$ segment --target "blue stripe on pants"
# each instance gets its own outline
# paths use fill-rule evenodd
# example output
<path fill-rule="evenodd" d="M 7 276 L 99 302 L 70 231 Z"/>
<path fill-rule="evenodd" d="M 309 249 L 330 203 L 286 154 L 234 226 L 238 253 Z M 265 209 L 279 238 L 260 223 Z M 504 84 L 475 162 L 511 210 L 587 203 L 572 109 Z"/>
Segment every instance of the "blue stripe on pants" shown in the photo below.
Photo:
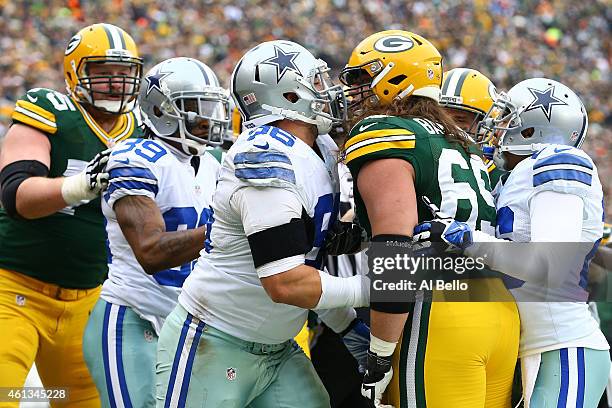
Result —
<path fill-rule="evenodd" d="M 585 362 L 584 347 L 577 347 L 577 363 L 578 378 L 577 391 L 576 408 L 583 408 L 584 404 L 585 390 Z"/>
<path fill-rule="evenodd" d="M 568 348 L 564 348 L 559 350 L 560 360 L 560 364 L 561 382 L 559 396 L 557 404 L 557 408 L 565 408 L 567 403 L 569 376 Z"/>
<path fill-rule="evenodd" d="M 179 399 L 178 404 L 179 407 L 186 406 L 186 402 L 192 369 L 195 356 L 201 335 L 205 325 L 203 322 L 199 322 L 196 331 L 189 353 L 184 375 L 185 375 L 183 383 L 181 387 Z"/>
<path fill-rule="evenodd" d="M 132 408 L 132 404 L 130 398 L 124 371 L 122 353 L 123 326 L 123 322 L 126 310 L 126 306 L 119 306 L 119 308 L 116 325 L 116 354 L 118 375 L 124 407 L 127 408 Z"/>
<path fill-rule="evenodd" d="M 170 404 L 172 397 L 172 391 L 174 388 L 174 383 L 176 380 L 177 373 L 181 355 L 187 335 L 191 321 L 192 321 L 192 315 L 188 314 L 183 326 L 179 340 L 174 358 L 172 369 L 169 380 L 166 394 L 166 398 L 164 406 L 166 408 L 170 408 Z"/>
<path fill-rule="evenodd" d="M 117 408 L 115 403 L 115 399 L 112 387 L 112 383 L 110 373 L 109 360 L 107 344 L 108 346 L 108 330 L 109 318 L 112 305 L 111 303 L 107 303 L 105 309 L 103 323 L 103 329 L 102 348 L 104 368 L 107 389 L 111 408 Z"/>

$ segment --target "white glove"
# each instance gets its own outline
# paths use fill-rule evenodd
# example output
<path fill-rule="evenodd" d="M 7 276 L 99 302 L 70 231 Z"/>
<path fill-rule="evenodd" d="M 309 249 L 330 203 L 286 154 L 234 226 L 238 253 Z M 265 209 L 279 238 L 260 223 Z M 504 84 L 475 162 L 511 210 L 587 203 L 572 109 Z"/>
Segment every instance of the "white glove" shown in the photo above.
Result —
<path fill-rule="evenodd" d="M 387 357 L 380 357 L 371 351 L 368 350 L 366 372 L 363 379 L 361 390 L 361 395 L 373 402 L 375 408 L 395 408 L 391 405 L 381 404 L 382 396 L 391 380 L 393 376 L 393 370 L 391 364 L 391 356 Z"/>
<path fill-rule="evenodd" d="M 64 178 L 61 190 L 62 197 L 67 204 L 71 206 L 90 201 L 99 196 L 100 192 L 108 186 L 109 175 L 106 171 L 106 165 L 109 159 L 111 153 L 111 149 L 107 149 L 97 154 L 90 162 L 82 172 L 75 175 Z"/>

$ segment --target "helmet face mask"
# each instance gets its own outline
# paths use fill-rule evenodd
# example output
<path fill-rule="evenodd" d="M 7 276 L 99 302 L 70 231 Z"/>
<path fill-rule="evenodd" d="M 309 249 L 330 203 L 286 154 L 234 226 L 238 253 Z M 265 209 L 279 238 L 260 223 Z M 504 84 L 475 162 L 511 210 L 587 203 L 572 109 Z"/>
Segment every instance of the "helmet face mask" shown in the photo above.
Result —
<path fill-rule="evenodd" d="M 139 90 L 143 64 L 133 40 L 127 33 L 118 27 L 108 24 L 94 24 L 81 30 L 69 41 L 65 51 L 64 64 L 64 73 L 68 93 L 79 102 L 93 106 L 97 110 L 113 114 L 121 114 L 131 111 L 134 107 Z"/>
<path fill-rule="evenodd" d="M 82 68 L 77 68 L 75 72 L 83 74 L 78 75 L 79 81 L 74 92 L 98 109 L 111 113 L 122 113 L 132 109 L 139 90 L 142 73 L 142 66 L 135 58 L 109 58 L 101 59 L 97 57 L 86 57 L 81 62 Z M 121 71 L 125 73 L 114 73 L 110 71 Z M 101 74 L 95 72 L 102 72 Z"/>
<path fill-rule="evenodd" d="M 222 145 L 229 123 L 229 99 L 225 90 L 219 86 L 217 78 L 209 67 L 197 60 L 182 57 L 166 60 L 152 68 L 147 74 L 138 99 L 145 124 L 155 136 L 179 147 L 180 152 L 190 155 L 202 155 L 208 146 Z"/>
<path fill-rule="evenodd" d="M 318 135 L 328 133 L 333 124 L 342 122 L 346 115 L 344 94 L 340 85 L 334 85 L 329 75 L 329 68 L 325 62 L 316 58 L 302 46 L 290 41 L 278 40 L 263 43 L 248 51 L 242 58 L 232 73 L 231 94 L 245 121 L 243 125 L 247 128 L 252 128 L 284 119 L 299 121 L 316 126 Z"/>

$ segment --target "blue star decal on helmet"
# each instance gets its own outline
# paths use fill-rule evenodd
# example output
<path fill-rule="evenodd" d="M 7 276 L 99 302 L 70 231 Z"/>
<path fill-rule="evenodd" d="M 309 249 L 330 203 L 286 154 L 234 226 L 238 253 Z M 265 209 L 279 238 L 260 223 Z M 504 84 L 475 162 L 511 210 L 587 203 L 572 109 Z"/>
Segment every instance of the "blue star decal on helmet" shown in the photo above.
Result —
<path fill-rule="evenodd" d="M 275 56 L 262 61 L 262 64 L 267 64 L 276 66 L 277 80 L 277 84 L 281 80 L 284 74 L 288 71 L 293 71 L 300 75 L 302 75 L 298 68 L 294 63 L 294 61 L 300 53 L 298 52 L 287 52 L 283 51 L 280 47 L 274 46 L 275 52 Z"/>
<path fill-rule="evenodd" d="M 541 108 L 550 123 L 551 120 L 552 107 L 556 105 L 566 105 L 568 104 L 554 96 L 554 86 L 550 86 L 549 88 L 543 91 L 537 89 L 529 88 L 528 89 L 531 93 L 533 95 L 534 99 L 530 104 L 524 111 L 528 111 L 536 109 Z"/>
<path fill-rule="evenodd" d="M 152 89 L 155 88 L 161 93 L 163 93 L 162 89 L 161 88 L 160 81 L 165 77 L 171 74 L 171 72 L 167 72 L 163 73 L 162 72 L 158 72 L 155 74 L 144 77 L 147 81 L 148 85 L 147 86 L 146 95 L 148 96 Z"/>

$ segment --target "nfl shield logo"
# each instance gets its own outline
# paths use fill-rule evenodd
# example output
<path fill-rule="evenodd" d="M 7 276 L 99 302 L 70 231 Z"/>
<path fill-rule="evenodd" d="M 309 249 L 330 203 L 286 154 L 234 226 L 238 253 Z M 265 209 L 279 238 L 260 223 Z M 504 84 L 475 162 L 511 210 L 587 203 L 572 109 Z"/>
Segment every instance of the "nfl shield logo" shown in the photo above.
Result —
<path fill-rule="evenodd" d="M 234 381 L 236 378 L 236 371 L 235 369 L 230 367 L 226 371 L 226 376 L 229 381 Z"/>

